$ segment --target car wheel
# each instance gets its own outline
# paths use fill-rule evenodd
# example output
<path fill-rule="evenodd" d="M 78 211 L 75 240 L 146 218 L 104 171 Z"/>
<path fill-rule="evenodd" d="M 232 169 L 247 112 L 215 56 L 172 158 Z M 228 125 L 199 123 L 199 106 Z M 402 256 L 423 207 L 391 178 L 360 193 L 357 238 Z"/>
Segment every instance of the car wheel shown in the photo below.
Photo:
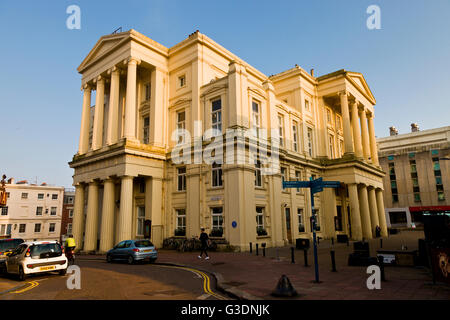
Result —
<path fill-rule="evenodd" d="M 67 269 L 63 269 L 59 271 L 59 274 L 62 276 L 66 275 L 67 271 Z"/>
<path fill-rule="evenodd" d="M 27 276 L 24 272 L 23 268 L 21 265 L 19 268 L 19 280 L 22 281 L 26 280 Z"/>
<path fill-rule="evenodd" d="M 129 256 L 128 259 L 128 264 L 133 264 L 134 263 L 134 259 L 133 256 Z"/>
<path fill-rule="evenodd" d="M 107 261 L 108 263 L 112 263 L 113 260 L 111 255 L 107 255 Z"/>

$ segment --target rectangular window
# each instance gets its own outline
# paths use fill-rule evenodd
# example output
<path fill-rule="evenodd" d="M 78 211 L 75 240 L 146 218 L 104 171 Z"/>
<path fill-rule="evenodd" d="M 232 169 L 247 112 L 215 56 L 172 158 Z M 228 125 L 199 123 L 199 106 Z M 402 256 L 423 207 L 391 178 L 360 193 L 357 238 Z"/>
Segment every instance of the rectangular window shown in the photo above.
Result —
<path fill-rule="evenodd" d="M 330 135 L 329 136 L 329 150 L 330 158 L 333 159 L 334 159 L 334 136 Z"/>
<path fill-rule="evenodd" d="M 0 226 L 0 236 L 4 236 L 6 233 L 6 226 L 7 225 L 3 224 Z"/>
<path fill-rule="evenodd" d="M 214 187 L 218 187 L 222 186 L 222 165 L 220 164 L 213 163 L 212 166 L 212 186 Z"/>
<path fill-rule="evenodd" d="M 41 232 L 41 225 L 40 223 L 36 223 L 35 225 L 34 232 L 37 233 Z"/>
<path fill-rule="evenodd" d="M 146 101 L 150 100 L 151 96 L 151 85 L 150 83 L 146 83 L 144 86 L 144 91 L 145 95 L 144 97 L 145 101 Z"/>
<path fill-rule="evenodd" d="M 222 130 L 222 123 L 221 104 L 221 99 L 217 99 L 212 102 L 212 111 L 211 115 L 212 123 L 212 129 L 215 130 L 219 131 L 221 134 Z"/>
<path fill-rule="evenodd" d="M 212 220 L 212 230 L 217 233 L 217 236 L 222 236 L 218 234 L 221 232 L 223 232 L 223 208 L 221 207 L 213 207 L 215 208 L 211 208 Z"/>
<path fill-rule="evenodd" d="M 180 167 L 178 168 L 177 169 L 177 179 L 178 177 L 177 190 L 180 191 L 185 191 L 186 189 L 186 167 Z"/>
<path fill-rule="evenodd" d="M 255 186 L 258 187 L 262 187 L 262 178 L 261 167 L 261 163 L 262 162 L 258 161 L 257 162 L 255 165 Z"/>
<path fill-rule="evenodd" d="M 293 147 L 294 151 L 298 152 L 298 125 L 296 121 L 293 121 L 292 129 L 293 131 Z"/>
<path fill-rule="evenodd" d="M 417 202 L 421 202 L 421 200 L 420 193 L 414 193 L 414 201 Z"/>
<path fill-rule="evenodd" d="M 73 218 L 73 209 L 70 209 L 69 212 L 69 218 Z"/>
<path fill-rule="evenodd" d="M 281 176 L 282 182 L 290 180 L 288 178 L 287 172 L 287 168 L 283 167 L 280 168 L 281 172 Z M 286 188 L 282 187 L 283 190 L 286 190 Z"/>
<path fill-rule="evenodd" d="M 22 199 L 27 199 L 28 197 L 28 193 L 22 193 L 21 196 Z"/>
<path fill-rule="evenodd" d="M 309 100 L 305 99 L 304 104 L 305 102 L 305 109 L 308 111 L 310 111 L 310 104 Z"/>
<path fill-rule="evenodd" d="M 69 197 L 68 200 L 68 204 L 73 204 L 74 202 L 74 198 L 73 197 Z"/>
<path fill-rule="evenodd" d="M 52 200 L 57 200 L 58 198 L 58 194 L 52 194 Z"/>
<path fill-rule="evenodd" d="M 140 206 L 138 207 L 137 218 L 137 228 L 136 235 L 139 236 L 143 236 L 144 234 L 144 230 L 145 212 L 145 208 L 144 206 Z"/>
<path fill-rule="evenodd" d="M 300 181 L 301 179 L 301 172 L 299 171 L 295 171 L 295 177 L 297 181 Z M 296 191 L 298 193 L 300 193 L 300 188 L 297 188 Z"/>
<path fill-rule="evenodd" d="M 264 230 L 264 207 L 256 207 L 256 223 L 257 233 L 259 234 L 263 232 L 260 230 Z"/>
<path fill-rule="evenodd" d="M 344 153 L 344 147 L 343 140 L 339 139 L 339 149 L 340 157 L 342 157 Z"/>
<path fill-rule="evenodd" d="M 25 233 L 26 231 L 26 224 L 20 224 L 19 227 L 19 233 Z"/>
<path fill-rule="evenodd" d="M 252 101 L 252 113 L 253 127 L 258 128 L 260 128 L 260 107 L 258 102 Z"/>
<path fill-rule="evenodd" d="M 343 223 L 342 206 L 336 206 L 337 211 L 337 215 L 334 217 L 335 221 L 335 231 L 343 231 Z"/>
<path fill-rule="evenodd" d="M 331 124 L 332 120 L 331 115 L 331 110 L 329 109 L 327 109 L 327 123 Z"/>
<path fill-rule="evenodd" d="M 38 200 L 40 200 L 44 199 L 44 195 L 45 194 L 41 193 L 39 194 L 38 195 Z"/>
<path fill-rule="evenodd" d="M 147 117 L 144 117 L 143 122 L 143 143 L 145 144 L 149 144 L 149 131 L 150 119 L 147 115 Z"/>
<path fill-rule="evenodd" d="M 305 232 L 305 227 L 303 214 L 303 210 L 302 208 L 298 208 L 297 210 L 298 224 L 298 230 L 300 233 Z"/>
<path fill-rule="evenodd" d="M 7 207 L 2 207 L 1 214 L 3 216 L 9 215 L 8 214 L 8 207 L 6 206 Z"/>
<path fill-rule="evenodd" d="M 445 199 L 445 195 L 443 191 L 438 191 L 438 201 L 444 201 Z"/>
<path fill-rule="evenodd" d="M 12 224 L 7 224 L 6 232 L 6 236 L 7 235 L 11 236 Z"/>
<path fill-rule="evenodd" d="M 341 117 L 337 115 L 336 116 L 336 128 L 337 130 L 341 130 L 342 128 L 341 121 Z"/>
<path fill-rule="evenodd" d="M 183 232 L 185 235 L 186 229 L 186 210 L 184 209 L 177 209 L 176 212 L 176 227 L 180 232 L 180 234 L 181 236 Z"/>
<path fill-rule="evenodd" d="M 182 143 L 186 142 L 185 139 L 185 132 L 184 134 L 185 126 L 185 111 L 182 111 L 177 113 L 177 129 L 181 131 L 178 132 L 178 143 Z"/>
<path fill-rule="evenodd" d="M 43 207 L 37 207 L 36 210 L 36 215 L 38 216 L 42 216 L 43 211 Z"/>
<path fill-rule="evenodd" d="M 51 233 L 55 232 L 56 224 L 57 223 L 50 223 L 49 226 L 49 232 Z"/>
<path fill-rule="evenodd" d="M 10 192 L 6 192 L 7 199 L 11 198 L 10 197 Z"/>
<path fill-rule="evenodd" d="M 307 131 L 308 148 L 308 153 L 312 158 L 313 154 L 313 133 L 311 128 L 308 128 Z"/>
<path fill-rule="evenodd" d="M 185 87 L 186 83 L 186 79 L 185 75 L 181 75 L 183 76 L 178 77 L 179 88 Z"/>
<path fill-rule="evenodd" d="M 278 122 L 279 132 L 280 146 L 283 147 L 284 145 L 284 117 L 282 115 L 278 115 Z"/>
<path fill-rule="evenodd" d="M 51 207 L 51 210 L 50 215 L 55 216 L 57 213 L 57 207 Z"/>
<path fill-rule="evenodd" d="M 72 234 L 72 223 L 68 223 L 67 226 L 67 233 L 68 235 Z"/>

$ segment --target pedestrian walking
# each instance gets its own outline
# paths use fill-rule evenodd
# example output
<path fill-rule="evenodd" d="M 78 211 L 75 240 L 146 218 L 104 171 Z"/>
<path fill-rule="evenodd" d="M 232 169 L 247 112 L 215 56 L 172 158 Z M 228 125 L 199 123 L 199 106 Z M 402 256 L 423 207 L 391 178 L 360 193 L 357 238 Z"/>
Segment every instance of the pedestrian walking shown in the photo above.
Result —
<path fill-rule="evenodd" d="M 200 238 L 199 236 L 199 238 L 201 242 L 201 252 L 198 258 L 201 259 L 203 255 L 204 252 L 206 256 L 205 260 L 208 260 L 209 258 L 207 251 L 208 246 L 208 242 L 209 238 L 203 227 L 201 230 Z"/>

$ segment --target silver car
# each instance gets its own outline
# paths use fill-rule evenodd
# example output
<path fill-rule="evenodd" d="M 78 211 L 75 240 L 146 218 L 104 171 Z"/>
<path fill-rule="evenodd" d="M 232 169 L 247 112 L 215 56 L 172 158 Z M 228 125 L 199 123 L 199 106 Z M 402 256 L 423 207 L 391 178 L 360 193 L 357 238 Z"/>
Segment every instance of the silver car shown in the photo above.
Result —
<path fill-rule="evenodd" d="M 142 261 L 148 259 L 149 262 L 154 262 L 157 258 L 157 252 L 156 248 L 150 240 L 124 240 L 116 245 L 113 249 L 109 250 L 106 257 L 108 262 L 112 262 L 114 260 L 124 260 L 131 264 L 137 261 Z"/>

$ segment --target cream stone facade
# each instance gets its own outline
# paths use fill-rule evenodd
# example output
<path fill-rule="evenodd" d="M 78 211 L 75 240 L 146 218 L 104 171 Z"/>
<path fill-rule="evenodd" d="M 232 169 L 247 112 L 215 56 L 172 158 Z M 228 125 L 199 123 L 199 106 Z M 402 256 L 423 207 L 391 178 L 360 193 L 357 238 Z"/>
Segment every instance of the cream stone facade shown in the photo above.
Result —
<path fill-rule="evenodd" d="M 278 246 L 294 242 L 298 238 L 311 238 L 309 191 L 282 188 L 282 180 L 307 179 L 313 177 L 340 181 L 343 186 L 339 190 L 326 189 L 315 197 L 320 228 L 319 236 L 327 238 L 346 233 L 356 240 L 372 238 L 377 224 L 381 227 L 383 235 L 387 235 L 384 211 L 382 172 L 378 160 L 373 122 L 375 100 L 361 73 L 342 70 L 316 78 L 298 66 L 278 74 L 268 77 L 198 31 L 169 49 L 134 30 L 125 32 L 101 37 L 78 69 L 82 76 L 83 101 L 79 148 L 70 165 L 74 170 L 75 199 L 73 233 L 82 250 L 104 252 L 121 240 L 143 237 L 143 221 L 151 219 L 151 239 L 157 246 L 161 246 L 164 239 L 175 235 L 198 236 L 202 227 L 227 241 L 241 250 L 248 250 L 250 242 Z M 218 130 L 224 135 L 229 128 L 239 133 L 231 141 L 232 149 L 226 149 L 224 156 L 236 157 L 231 151 L 240 143 L 244 143 L 247 156 L 253 143 L 244 136 L 250 128 L 274 129 L 257 140 L 258 147 L 270 156 L 275 154 L 274 146 L 280 143 L 278 173 L 260 176 L 261 162 L 210 164 L 193 161 L 189 164 L 178 164 L 171 153 L 177 146 L 179 136 L 174 129 L 186 129 L 191 136 L 201 136 L 203 131 L 211 128 Z M 184 156 L 192 159 L 208 151 L 208 142 L 194 139 L 190 144 L 201 149 Z M 203 130 L 195 135 L 195 121 L 201 121 Z"/>
<path fill-rule="evenodd" d="M 450 126 L 420 131 L 416 123 L 411 124 L 413 133 L 398 134 L 395 127 L 391 127 L 391 136 L 377 139 L 379 150 L 380 165 L 387 174 L 383 179 L 387 222 L 388 227 L 411 227 L 413 223 L 417 225 L 422 223 L 422 213 L 433 213 L 450 212 Z"/>

